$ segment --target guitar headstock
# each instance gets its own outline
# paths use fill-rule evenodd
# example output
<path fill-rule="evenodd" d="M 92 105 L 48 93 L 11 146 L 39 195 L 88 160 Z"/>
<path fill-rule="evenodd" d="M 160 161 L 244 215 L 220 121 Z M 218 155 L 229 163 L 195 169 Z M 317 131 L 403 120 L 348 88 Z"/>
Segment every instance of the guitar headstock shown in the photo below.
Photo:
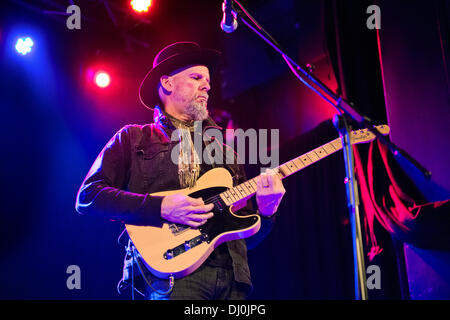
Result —
<path fill-rule="evenodd" d="M 352 144 L 364 143 L 369 142 L 375 139 L 376 137 L 372 132 L 367 129 L 359 129 L 361 130 L 356 130 L 351 132 L 350 135 L 350 139 Z M 389 134 L 390 130 L 389 126 L 385 125 L 374 126 L 382 135 L 386 135 Z"/>

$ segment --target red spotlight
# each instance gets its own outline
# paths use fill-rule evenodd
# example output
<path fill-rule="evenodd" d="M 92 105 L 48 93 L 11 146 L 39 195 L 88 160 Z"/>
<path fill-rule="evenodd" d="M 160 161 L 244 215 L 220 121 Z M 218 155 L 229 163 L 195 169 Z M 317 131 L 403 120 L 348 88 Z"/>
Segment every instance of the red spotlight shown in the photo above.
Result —
<path fill-rule="evenodd" d="M 140 13 L 144 12 L 148 12 L 149 9 L 152 4 L 152 0 L 132 0 L 130 3 L 130 4 L 135 11 Z"/>
<path fill-rule="evenodd" d="M 105 87 L 109 86 L 111 80 L 109 74 L 103 71 L 100 71 L 96 73 L 94 77 L 94 80 L 97 86 L 101 88 L 105 88 Z"/>

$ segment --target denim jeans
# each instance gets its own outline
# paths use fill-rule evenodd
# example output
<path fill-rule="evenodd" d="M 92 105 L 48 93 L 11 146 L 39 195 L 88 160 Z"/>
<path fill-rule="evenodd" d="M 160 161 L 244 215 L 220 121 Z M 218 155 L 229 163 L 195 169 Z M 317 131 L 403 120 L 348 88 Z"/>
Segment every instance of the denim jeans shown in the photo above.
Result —
<path fill-rule="evenodd" d="M 244 284 L 235 281 L 232 268 L 213 267 L 207 265 L 203 265 L 189 276 L 179 279 L 175 279 L 173 289 L 170 294 L 164 295 L 154 290 L 146 284 L 145 299 L 150 300 L 245 300 L 247 296 L 248 286 Z M 161 292 L 167 291 L 169 285 L 167 280 L 153 278 L 153 280 L 151 284 L 153 288 Z"/>

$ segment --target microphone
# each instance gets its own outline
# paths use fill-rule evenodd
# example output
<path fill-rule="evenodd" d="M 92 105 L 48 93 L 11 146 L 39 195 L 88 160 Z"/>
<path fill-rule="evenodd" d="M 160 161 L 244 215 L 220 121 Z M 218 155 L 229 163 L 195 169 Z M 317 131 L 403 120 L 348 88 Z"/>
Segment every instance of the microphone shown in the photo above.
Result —
<path fill-rule="evenodd" d="M 231 33 L 235 31 L 236 30 L 238 25 L 235 12 L 232 11 L 232 0 L 225 0 L 222 4 L 223 18 L 220 25 L 222 30 L 227 33 Z"/>

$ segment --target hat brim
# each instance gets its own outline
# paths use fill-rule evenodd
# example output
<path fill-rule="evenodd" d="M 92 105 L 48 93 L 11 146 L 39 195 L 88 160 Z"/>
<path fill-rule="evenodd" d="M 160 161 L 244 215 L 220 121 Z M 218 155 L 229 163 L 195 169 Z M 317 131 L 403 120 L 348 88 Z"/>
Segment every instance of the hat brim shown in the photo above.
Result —
<path fill-rule="evenodd" d="M 219 65 L 221 52 L 211 49 L 205 49 L 199 48 L 198 50 L 194 50 L 172 56 L 161 62 L 149 71 L 141 83 L 139 90 L 139 98 L 144 106 L 152 110 L 155 105 L 159 103 L 159 95 L 157 89 L 161 76 L 168 75 L 172 72 L 178 69 L 194 65 L 205 65 L 209 70 L 211 76 Z"/>

